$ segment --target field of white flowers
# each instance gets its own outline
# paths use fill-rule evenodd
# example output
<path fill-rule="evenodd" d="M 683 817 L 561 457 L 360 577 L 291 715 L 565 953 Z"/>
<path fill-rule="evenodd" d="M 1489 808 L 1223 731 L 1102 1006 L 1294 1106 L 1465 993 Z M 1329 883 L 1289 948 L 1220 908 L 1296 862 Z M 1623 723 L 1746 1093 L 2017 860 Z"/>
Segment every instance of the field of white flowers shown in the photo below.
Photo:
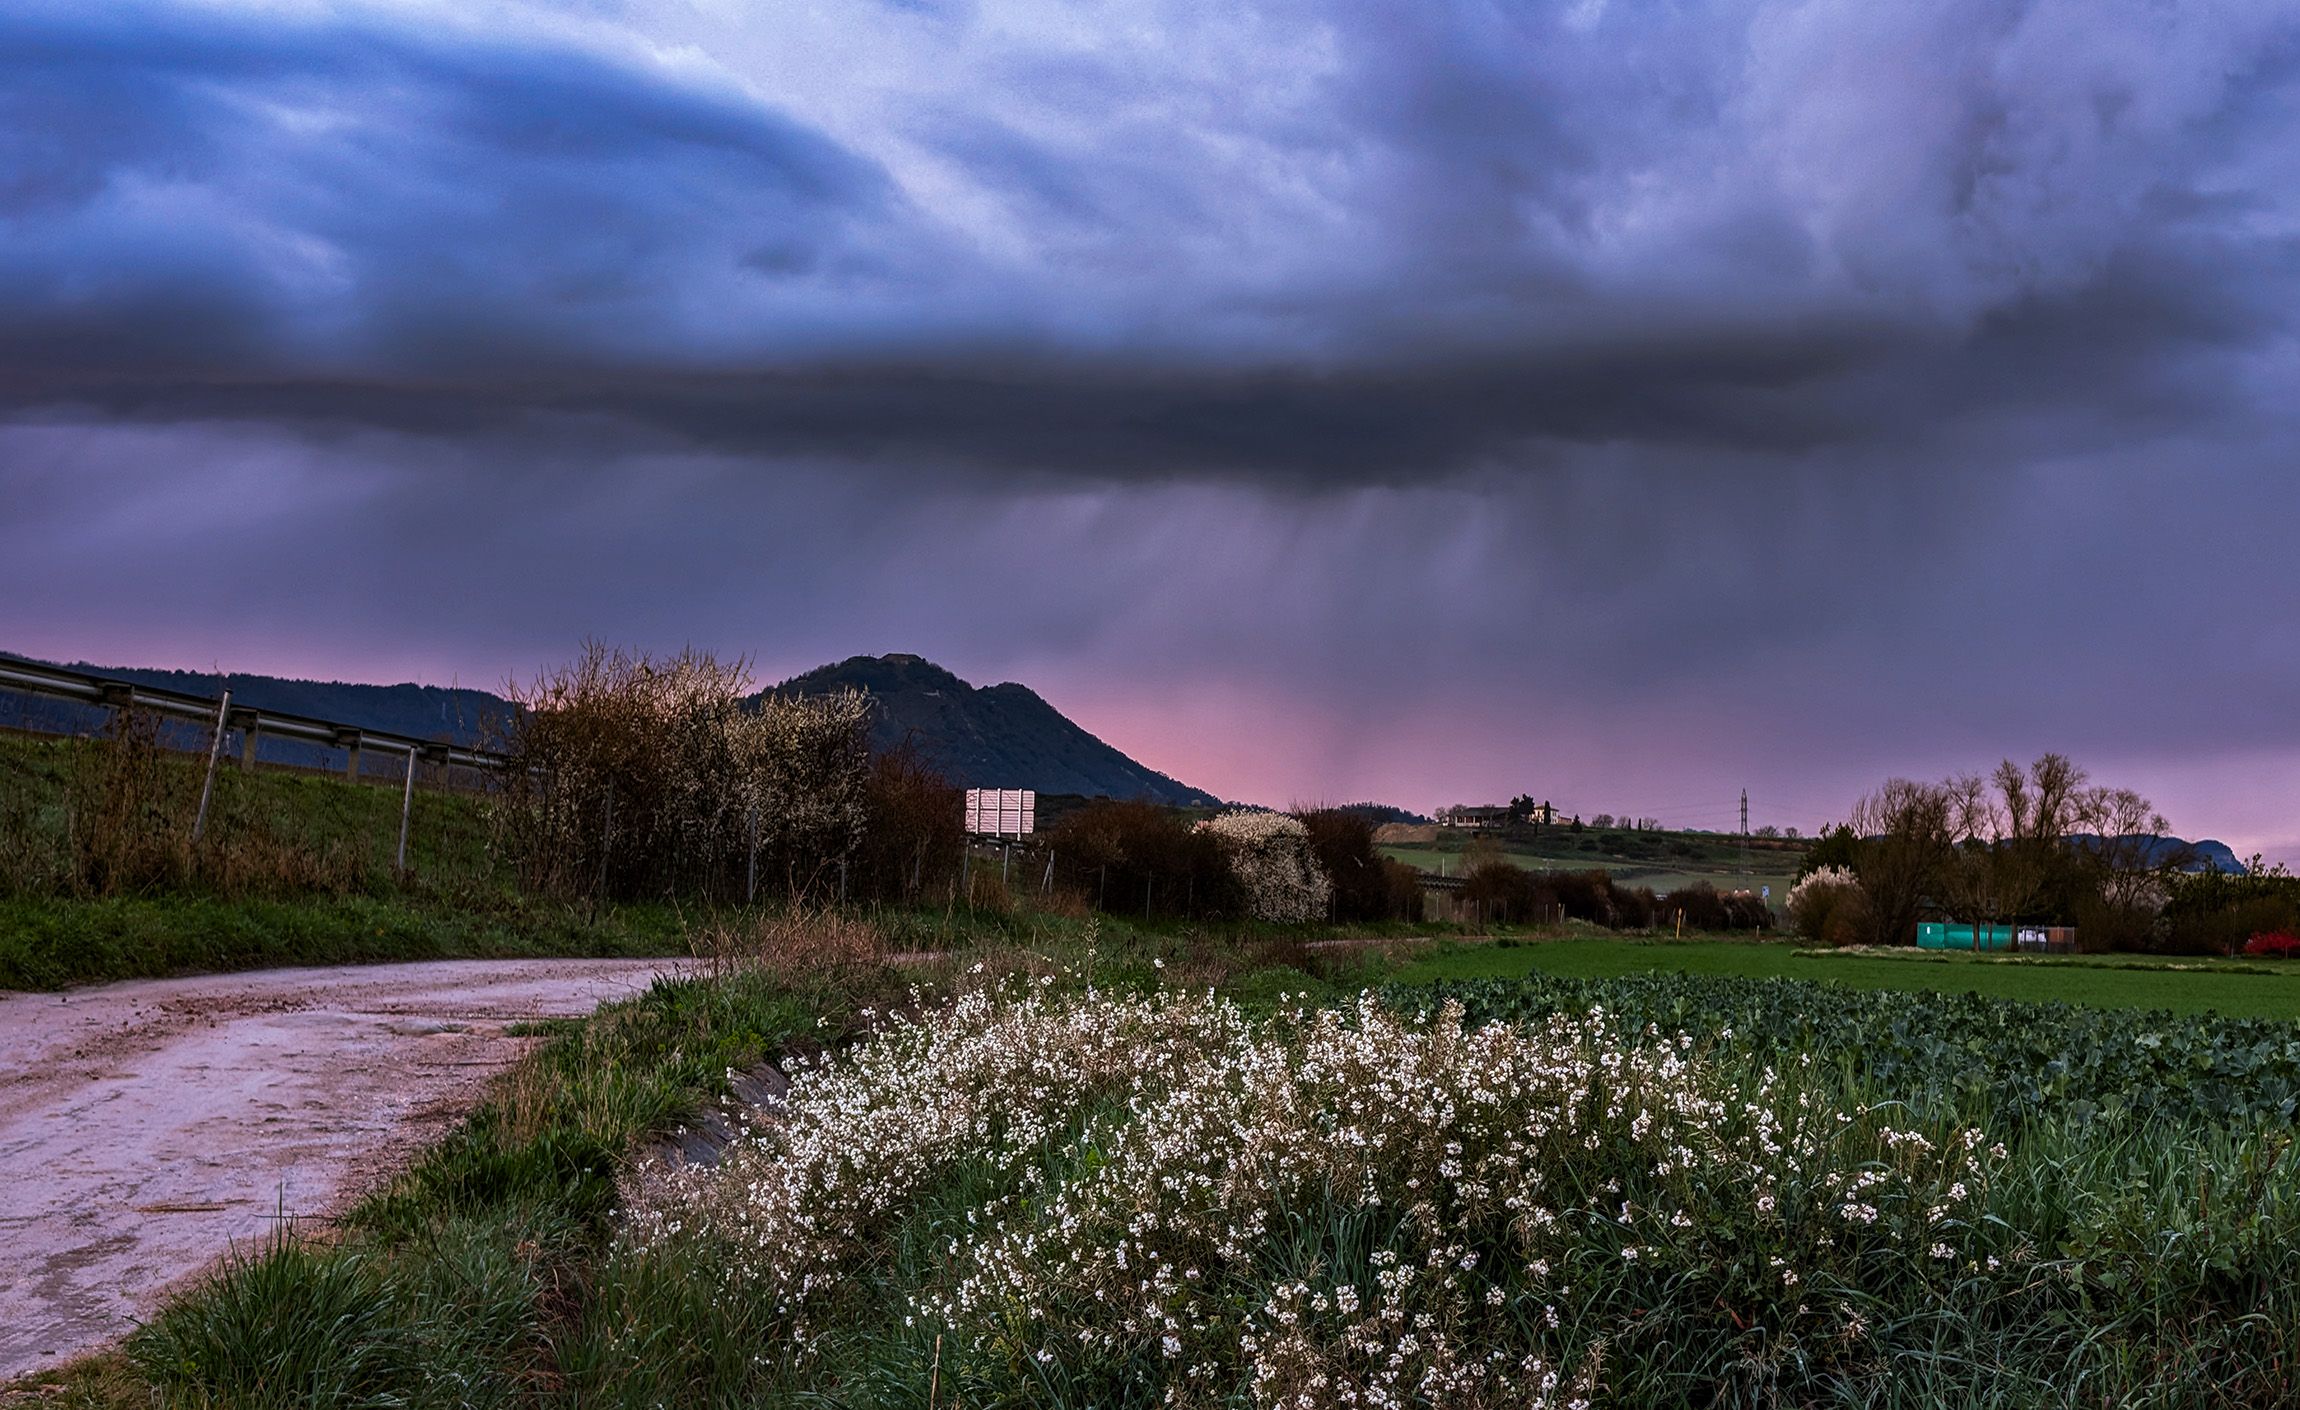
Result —
<path fill-rule="evenodd" d="M 1070 992 L 1045 982 L 983 986 L 948 1005 L 888 1021 L 873 1039 L 800 1070 L 786 1101 L 719 1166 L 632 1188 L 614 1278 L 700 1281 L 720 1309 L 740 1308 L 757 1386 L 807 1387 L 847 1403 L 901 1403 L 907 1393 L 962 1404 L 1347 1406 L 1731 1403 L 2149 1403 L 2207 1403 L 2214 1358 L 2279 1354 L 2289 1329 L 2231 1342 L 2163 1331 L 2238 1310 L 2250 1270 L 2231 1263 L 2183 1290 L 2130 1279 L 2140 1251 L 2115 1245 L 2161 1211 L 2114 1205 L 2106 1165 L 2068 1134 L 2031 1130 L 2025 1159 L 1984 1129 L 1860 1095 L 1809 1053 L 1775 1068 L 1711 1061 L 1709 1035 L 1619 1032 L 1606 1011 L 1465 1028 L 1458 1006 L 1404 1018 L 1373 1001 L 1253 1017 L 1207 994 Z M 2084 1359 L 2120 1321 L 2118 1279 L 2133 1314 L 2152 1318 L 2163 1378 Z M 2255 1192 L 2246 1219 L 2289 1227 L 2288 1182 Z M 2218 1384 L 2248 1404 L 2242 1376 Z M 2292 1257 L 2253 1243 L 2252 1260 Z"/>
<path fill-rule="evenodd" d="M 926 976 L 878 965 L 751 967 L 661 987 L 545 1042 L 472 1120 L 320 1241 L 279 1240 L 176 1300 L 70 1403 L 109 1410 L 148 1405 L 540 1407 L 1425 1407 L 2283 1407 L 2300 1405 L 2300 1158 L 2292 1158 L 2300 1026 L 1679 974 L 1362 985 L 1249 955 L 1201 983 L 1200 959 L 1138 942 L 1101 951 L 1090 934 L 1082 953 L 1021 952 Z M 706 1168 L 625 1158 L 692 1117 L 724 1078 L 778 1053 L 790 1088 Z"/>

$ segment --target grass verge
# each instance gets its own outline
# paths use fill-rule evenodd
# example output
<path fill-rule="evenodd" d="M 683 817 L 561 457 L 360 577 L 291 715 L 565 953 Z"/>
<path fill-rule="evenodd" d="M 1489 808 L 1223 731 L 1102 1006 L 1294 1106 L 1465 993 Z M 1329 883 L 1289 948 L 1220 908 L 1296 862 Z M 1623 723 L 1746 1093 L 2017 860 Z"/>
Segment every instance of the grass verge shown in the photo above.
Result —
<path fill-rule="evenodd" d="M 0 897 L 0 989 L 51 990 L 91 982 L 270 967 L 471 958 L 644 956 L 684 952 L 684 931 L 678 914 L 668 906 L 611 908 L 592 918 L 583 909 L 506 896 L 467 901 L 362 895 L 269 899 L 168 895 L 106 898 Z"/>
<path fill-rule="evenodd" d="M 510 1072 L 466 1124 L 394 1182 L 354 1208 L 336 1229 L 247 1251 L 136 1334 L 122 1351 L 75 1370 L 63 1403 L 257 1407 L 428 1405 L 496 1406 L 556 1399 L 563 1381 L 558 1348 L 584 1320 L 625 1157 L 646 1137 L 674 1127 L 722 1091 L 729 1071 L 749 1067 L 784 1046 L 849 1032 L 866 1004 L 901 997 L 900 980 L 884 967 L 863 966 L 810 977 L 751 970 L 708 980 L 666 982 L 581 1024 L 561 1025 Z"/>

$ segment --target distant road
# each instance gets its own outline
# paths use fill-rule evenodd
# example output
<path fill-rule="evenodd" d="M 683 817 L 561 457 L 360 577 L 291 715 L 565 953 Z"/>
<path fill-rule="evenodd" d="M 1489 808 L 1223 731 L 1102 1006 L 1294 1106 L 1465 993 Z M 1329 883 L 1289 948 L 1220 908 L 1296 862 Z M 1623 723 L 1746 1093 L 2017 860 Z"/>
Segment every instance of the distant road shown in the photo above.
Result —
<path fill-rule="evenodd" d="M 211 1266 L 235 1243 L 245 1247 L 268 1236 L 279 1216 L 330 1215 L 448 1130 L 475 1103 L 487 1080 L 529 1046 L 503 1030 L 518 1019 L 586 1014 L 602 1003 L 635 994 L 680 966 L 673 960 L 522 959 L 281 970 L 116 984 L 58 994 L 0 993 L 0 1249 L 0 1384 L 104 1347 L 154 1311 L 164 1294 Z"/>

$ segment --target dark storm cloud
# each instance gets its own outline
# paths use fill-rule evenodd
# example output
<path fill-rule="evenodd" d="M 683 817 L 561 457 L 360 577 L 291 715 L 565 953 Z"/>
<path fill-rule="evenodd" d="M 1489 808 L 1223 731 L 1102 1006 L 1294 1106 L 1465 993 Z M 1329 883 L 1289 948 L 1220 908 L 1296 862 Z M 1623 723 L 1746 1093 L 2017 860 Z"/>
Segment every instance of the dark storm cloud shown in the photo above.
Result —
<path fill-rule="evenodd" d="M 162 8 L 34 6 L 0 24 L 0 394 L 22 414 L 69 406 L 115 416 L 349 423 L 435 433 L 578 409 L 717 451 L 1130 480 L 1211 475 L 1294 485 L 1391 482 L 1556 463 L 1567 448 L 1627 442 L 1727 450 L 1967 450 L 2009 433 L 2103 445 L 2253 408 L 2255 361 L 2289 337 L 2297 284 L 2293 22 L 2269 6 L 1295 6 L 1245 8 L 1218 55 L 1189 52 L 1182 9 L 1122 7 L 1181 52 L 1062 47 L 1020 13 L 993 32 L 964 10 L 851 36 L 946 71 L 943 92 L 840 99 L 559 30 Z M 606 6 L 636 33 L 659 17 Z"/>
<path fill-rule="evenodd" d="M 740 96 L 681 83 L 567 47 L 520 46 L 378 22 L 235 17 L 153 6 L 35 8 L 0 18 L 0 362 L 17 402 L 83 391 L 126 398 L 204 383 L 270 388 L 287 408 L 304 382 L 320 382 L 320 414 L 335 414 L 323 387 L 333 377 L 535 372 L 594 358 L 609 340 L 662 366 L 687 354 L 677 336 L 698 270 L 768 249 L 819 267 L 838 262 L 851 221 L 880 218 L 894 198 L 880 171 L 807 127 Z"/>
<path fill-rule="evenodd" d="M 0 11 L 0 620 L 8 650 L 136 663 L 490 683 L 561 657 L 581 636 L 755 654 L 769 676 L 861 651 L 918 650 L 979 680 L 1022 678 L 1161 769 L 1238 797 L 1387 796 L 1422 807 L 1532 788 L 1615 813 L 1732 797 L 1743 783 L 1809 826 L 1888 773 L 1930 775 L 2057 747 L 2157 791 L 2179 826 L 2245 832 L 2299 860 L 2300 589 L 2286 566 L 2300 503 L 2300 19 L 2288 5 L 2097 0 L 1714 0 L 1700 4 L 1124 0 L 757 7 L 624 0 L 291 4 L 14 4 Z"/>

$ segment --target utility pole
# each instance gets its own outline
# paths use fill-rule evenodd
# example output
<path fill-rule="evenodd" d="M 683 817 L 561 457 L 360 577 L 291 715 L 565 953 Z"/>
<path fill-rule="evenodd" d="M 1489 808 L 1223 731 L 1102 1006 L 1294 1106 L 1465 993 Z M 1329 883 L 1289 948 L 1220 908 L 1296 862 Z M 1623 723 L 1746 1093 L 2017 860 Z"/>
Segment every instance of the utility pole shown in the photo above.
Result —
<path fill-rule="evenodd" d="M 1741 789 L 1740 802 L 1741 866 L 1742 890 L 1747 891 L 1750 887 L 1749 806 L 1747 788 Z"/>

